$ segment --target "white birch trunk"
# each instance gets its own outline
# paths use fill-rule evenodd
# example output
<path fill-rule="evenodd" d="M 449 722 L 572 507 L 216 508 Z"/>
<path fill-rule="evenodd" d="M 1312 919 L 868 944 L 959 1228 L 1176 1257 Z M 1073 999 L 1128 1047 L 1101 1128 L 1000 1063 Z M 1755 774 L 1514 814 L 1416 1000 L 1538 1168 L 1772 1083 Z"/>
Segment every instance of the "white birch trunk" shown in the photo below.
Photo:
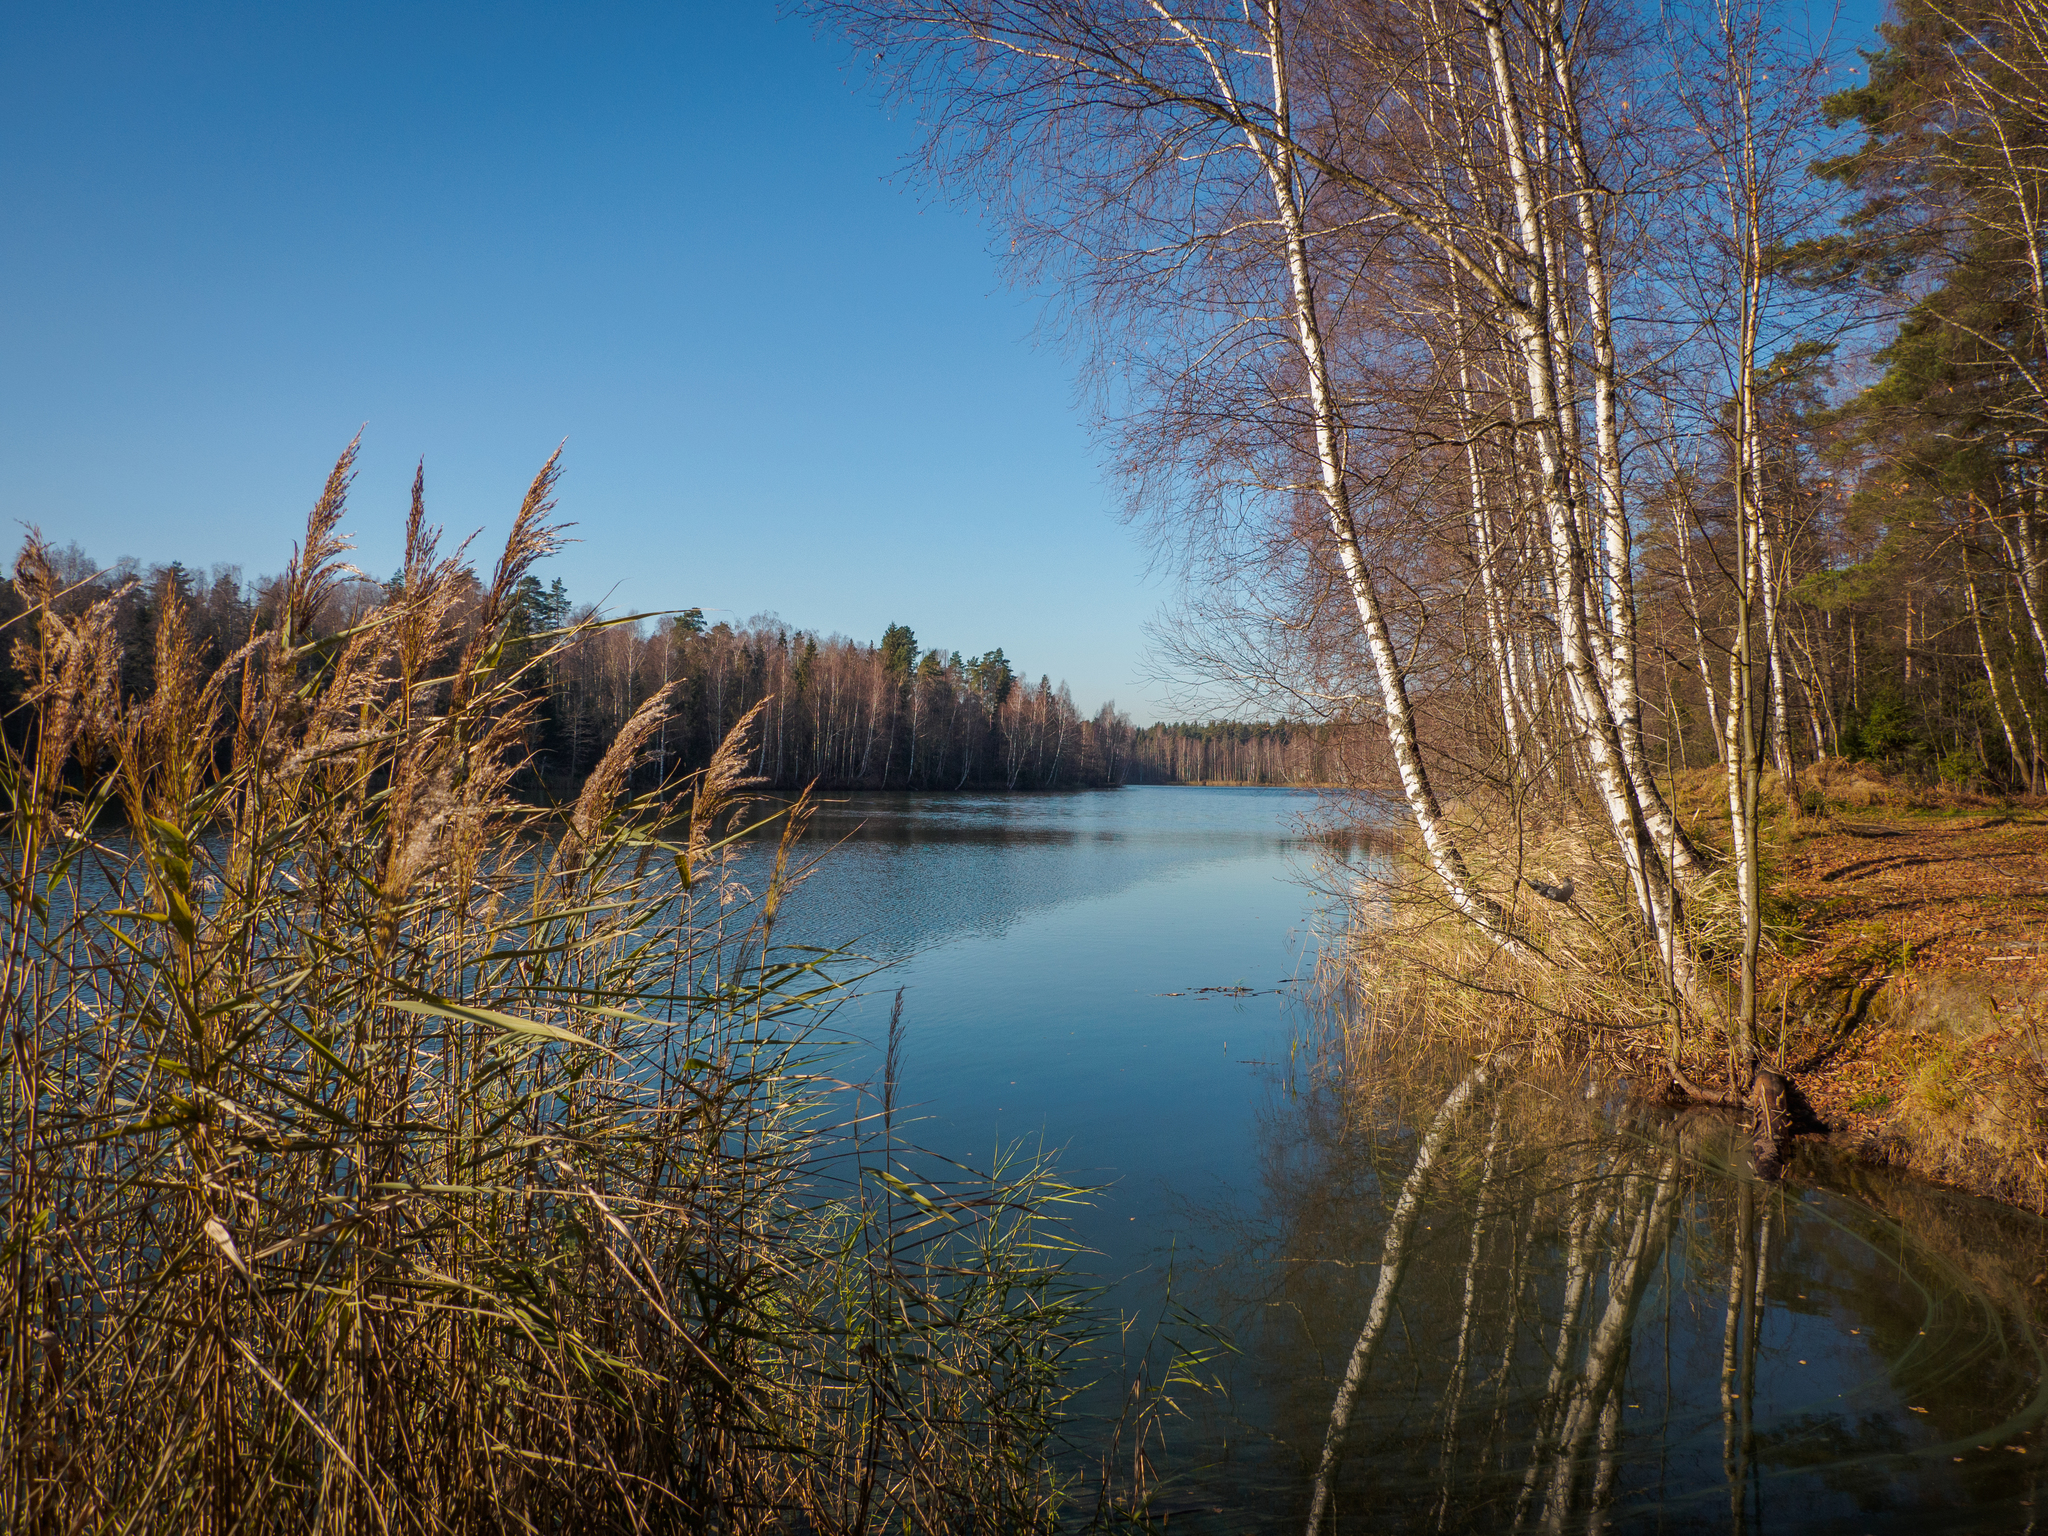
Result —
<path fill-rule="evenodd" d="M 1508 319 L 1521 354 L 1549 539 L 1560 648 L 1567 687 L 1595 784 L 1634 889 L 1639 915 L 1657 952 L 1670 955 L 1673 988 L 1699 1011 L 1714 1011 L 1714 1001 L 1699 987 L 1688 943 L 1665 941 L 1676 929 L 1677 892 L 1663 853 L 1652 836 L 1627 765 L 1604 677 L 1600 654 L 1588 622 L 1587 557 L 1564 455 L 1569 442 L 1557 389 L 1559 361 L 1553 347 L 1554 300 L 1542 206 L 1528 156 L 1507 55 L 1502 12 L 1496 4 L 1475 11 L 1485 34 L 1492 70 L 1501 137 L 1526 263 L 1526 299 L 1508 307 Z"/>
<path fill-rule="evenodd" d="M 2008 536 L 2001 527 L 2000 536 L 2014 571 L 2014 576 L 2036 645 L 2036 655 L 2042 662 L 2044 682 L 2048 682 L 2048 630 L 2044 630 L 2043 563 L 2039 554 L 2031 499 L 2039 493 L 2030 481 L 2022 487 L 2017 499 L 2020 505 L 2015 515 L 2014 535 Z"/>
<path fill-rule="evenodd" d="M 1572 200 L 1579 234 L 1587 325 L 1591 342 L 1595 439 L 1594 470 L 1599 492 L 1605 556 L 1608 693 L 1619 745 L 1642 813 L 1657 845 L 1671 850 L 1672 873 L 1682 881 L 1700 873 L 1698 855 L 1650 774 L 1642 738 L 1632 552 L 1621 463 L 1618 375 L 1603 224 L 1593 188 L 1596 184 L 1578 120 L 1576 83 L 1571 75 L 1560 10 L 1554 4 L 1546 9 L 1544 49 L 1560 112 L 1561 138 L 1573 178 Z"/>
<path fill-rule="evenodd" d="M 1458 392 L 1468 480 L 1469 519 L 1480 583 L 1482 612 L 1513 773 L 1519 776 L 1524 768 L 1518 704 L 1513 674 L 1514 666 L 1505 606 L 1499 590 L 1491 517 L 1475 435 L 1477 426 L 1465 341 L 1462 333 L 1463 311 L 1458 292 L 1458 271 L 1452 263 L 1449 274 L 1458 378 Z"/>
<path fill-rule="evenodd" d="M 1377 588 L 1360 546 L 1346 475 L 1346 430 L 1331 375 L 1315 300 L 1299 186 L 1291 148 L 1290 79 L 1279 7 L 1270 0 L 1264 7 L 1274 119 L 1279 136 L 1270 144 L 1247 132 L 1247 143 L 1265 170 L 1282 232 L 1296 343 L 1300 352 L 1313 417 L 1319 493 L 1346 583 L 1359 614 L 1380 691 L 1385 725 L 1405 797 L 1430 863 L 1452 907 L 1503 942 L 1520 949 L 1503 931 L 1504 917 L 1498 904 L 1478 893 L 1432 787 L 1420 753 L 1411 701 Z M 1213 76 L 1228 98 L 1231 93 L 1227 74 L 1218 67 Z"/>
<path fill-rule="evenodd" d="M 2043 755 L 2041 742 L 2034 717 L 2018 679 L 2016 661 L 2013 676 L 2014 700 L 2027 726 L 2030 750 L 2027 784 L 2029 793 L 2039 793 L 2041 788 Z M 2011 623 L 2008 610 L 2007 626 L 2009 645 L 2015 657 L 2021 653 L 2022 645 Z"/>
<path fill-rule="evenodd" d="M 1791 785 L 1792 764 L 1780 630 L 1781 621 L 1775 553 L 1762 503 L 1763 478 L 1759 435 L 1753 428 L 1750 434 L 1752 462 L 1749 476 L 1757 511 L 1755 531 L 1758 545 L 1758 569 L 1765 627 L 1765 643 L 1771 689 L 1771 743 L 1773 762 L 1784 780 L 1788 796 L 1794 794 Z"/>
<path fill-rule="evenodd" d="M 1977 585 L 1970 567 L 1966 536 L 1960 543 L 1962 572 L 1975 639 L 1996 714 L 2007 744 L 2011 760 L 2017 766 L 2024 762 L 2018 739 L 2006 708 L 1997 673 L 1985 634 Z"/>
<path fill-rule="evenodd" d="M 1703 688 L 1705 704 L 1718 758 L 1725 762 L 1726 757 L 1721 714 L 1715 691 L 1713 676 L 1686 540 L 1679 540 L 1679 554 L 1683 583 L 1687 598 L 1687 611 L 1694 639 L 1695 653 Z"/>

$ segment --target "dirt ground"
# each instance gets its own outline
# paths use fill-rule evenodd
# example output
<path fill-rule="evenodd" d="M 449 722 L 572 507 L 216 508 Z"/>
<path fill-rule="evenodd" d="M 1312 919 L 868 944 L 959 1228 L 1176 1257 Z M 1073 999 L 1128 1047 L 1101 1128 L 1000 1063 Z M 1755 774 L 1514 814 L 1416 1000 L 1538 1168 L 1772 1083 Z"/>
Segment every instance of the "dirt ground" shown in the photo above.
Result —
<path fill-rule="evenodd" d="M 1768 979 L 1783 1061 L 1833 1135 L 1876 1159 L 2038 1208 L 2048 1202 L 2048 923 L 2048 806 L 1947 808 L 1831 804 L 1827 817 L 1803 819 L 1778 845 L 1773 892 L 1781 950 Z"/>

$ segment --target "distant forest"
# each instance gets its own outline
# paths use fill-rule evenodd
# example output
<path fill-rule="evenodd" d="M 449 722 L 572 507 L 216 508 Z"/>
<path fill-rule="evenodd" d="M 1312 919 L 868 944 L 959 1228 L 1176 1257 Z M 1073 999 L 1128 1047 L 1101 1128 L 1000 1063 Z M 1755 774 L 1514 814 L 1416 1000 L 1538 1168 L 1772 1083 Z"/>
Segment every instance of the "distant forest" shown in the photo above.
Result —
<path fill-rule="evenodd" d="M 1126 780 L 1130 783 L 1308 787 L 1347 784 L 1371 774 L 1385 747 L 1353 726 L 1279 720 L 1254 722 L 1164 723 L 1136 729 L 1130 742 Z"/>
<path fill-rule="evenodd" d="M 772 617 L 707 625 L 700 610 L 636 623 L 607 623 L 588 605 L 574 604 L 563 583 L 527 576 L 519 585 L 513 631 L 535 642 L 508 664 L 531 665 L 537 701 L 526 790 L 542 799 L 571 797 L 639 706 L 664 685 L 679 685 L 675 709 L 643 772 L 649 785 L 702 766 L 726 731 L 765 699 L 753 769 L 770 787 L 1050 790 L 1148 783 L 1290 784 L 1327 781 L 1335 773 L 1331 732 L 1286 723 L 1134 726 L 1112 703 L 1083 719 L 1064 683 L 1022 677 L 1000 647 L 975 656 L 920 647 L 911 627 L 893 624 L 875 644 L 795 628 Z M 55 557 L 78 611 L 119 589 L 123 702 L 146 698 L 154 688 L 152 635 L 162 605 L 177 592 L 196 638 L 218 661 L 273 624 L 277 577 L 245 580 L 240 566 L 217 565 L 204 574 L 179 562 L 144 567 L 129 559 L 104 569 L 74 543 Z M 361 576 L 340 585 L 320 619 L 320 629 L 339 636 L 386 602 L 390 584 Z M 4 675 L 6 714 L 15 719 L 21 682 L 9 666 Z M 539 662 L 540 636 L 570 632 L 568 645 Z M 22 607 L 8 582 L 3 618 Z"/>

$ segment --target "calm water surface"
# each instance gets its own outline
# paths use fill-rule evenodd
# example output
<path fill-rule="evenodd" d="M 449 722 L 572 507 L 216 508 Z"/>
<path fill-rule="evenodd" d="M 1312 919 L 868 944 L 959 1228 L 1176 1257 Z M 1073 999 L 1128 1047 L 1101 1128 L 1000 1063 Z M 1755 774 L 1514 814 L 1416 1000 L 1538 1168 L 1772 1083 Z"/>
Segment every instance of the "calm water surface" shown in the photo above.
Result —
<path fill-rule="evenodd" d="M 791 905 L 783 938 L 845 944 L 896 964 L 838 1021 L 851 1036 L 877 1038 L 899 985 L 909 1033 L 900 1093 L 923 1146 L 976 1162 L 1017 1141 L 1058 1149 L 1066 1178 L 1104 1188 L 1079 1225 L 1114 1303 L 1150 1327 L 1169 1295 L 1231 1344 L 1159 1429 L 1154 1518 L 1191 1531 L 1303 1531 L 1318 1508 L 1325 1531 L 2033 1531 L 2048 1379 L 2040 1314 L 2048 1254 L 2041 1222 L 1803 1150 L 1783 1184 L 1759 1185 L 1721 1121 L 1645 1114 L 1583 1079 L 1476 1093 L 1446 1112 L 1459 1073 L 1392 1056 L 1339 1090 L 1312 1050 L 1322 1031 L 1304 982 L 1328 922 L 1330 845 L 1307 836 L 1315 798 L 1281 791 L 1134 788 L 1060 797 L 853 796 L 822 811 L 813 835 L 838 843 Z M 1157 1376 L 1178 1339 L 1199 1348 L 1204 1334 L 1185 1325 L 1162 1334 L 1149 1365 Z M 1071 1466 L 1100 1466 L 1084 1418 Z"/>

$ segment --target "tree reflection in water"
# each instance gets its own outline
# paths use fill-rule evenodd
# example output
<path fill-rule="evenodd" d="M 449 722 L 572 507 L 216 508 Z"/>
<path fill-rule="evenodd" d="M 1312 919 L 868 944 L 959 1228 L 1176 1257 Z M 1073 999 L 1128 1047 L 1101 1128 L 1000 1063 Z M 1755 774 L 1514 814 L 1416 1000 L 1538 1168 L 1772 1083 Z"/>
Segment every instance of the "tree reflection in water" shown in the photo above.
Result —
<path fill-rule="evenodd" d="M 1285 1086 L 1267 1114 L 1260 1210 L 1196 1213 L 1213 1261 L 1197 1281 L 1199 1308 L 1227 1324 L 1241 1350 L 1228 1396 L 1183 1438 L 1182 1490 L 1167 1506 L 1214 1511 L 1195 1530 L 1396 1531 L 2031 1529 L 2045 1377 L 2032 1278 L 2047 1267 L 2040 1222 L 1901 1180 L 1834 1167 L 1805 1151 L 1779 1185 L 1755 1179 L 1741 1128 L 1710 1114 L 1588 1103 L 1583 1093 L 1478 1069 L 1423 1091 L 1388 1082 L 1369 1095 Z"/>

